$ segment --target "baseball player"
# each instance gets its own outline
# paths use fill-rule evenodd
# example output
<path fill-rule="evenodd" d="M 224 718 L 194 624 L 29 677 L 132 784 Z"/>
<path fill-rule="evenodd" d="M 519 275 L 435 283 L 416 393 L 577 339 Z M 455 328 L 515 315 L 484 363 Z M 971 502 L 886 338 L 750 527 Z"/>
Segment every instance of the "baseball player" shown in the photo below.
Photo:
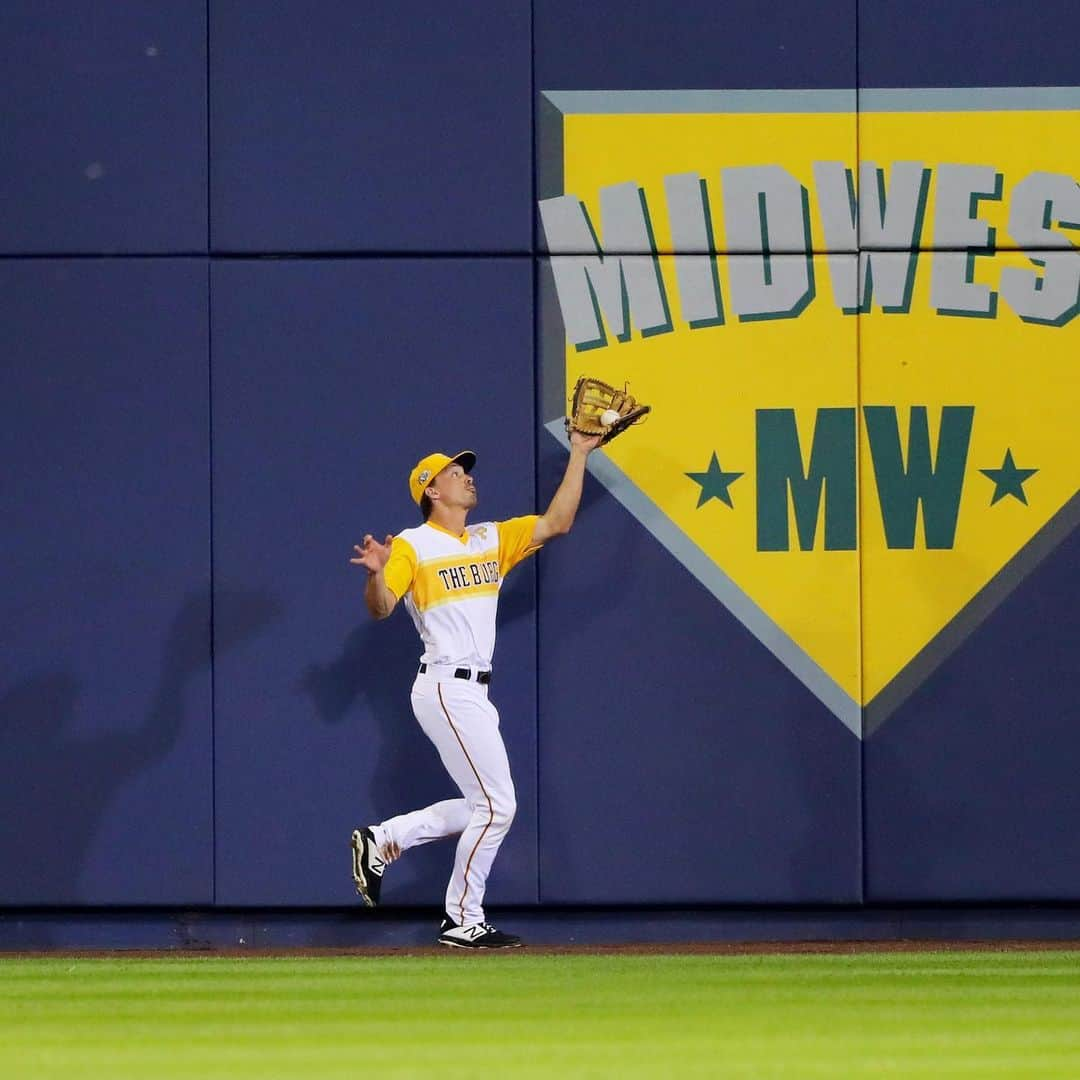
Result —
<path fill-rule="evenodd" d="M 569 532 L 580 502 L 586 459 L 603 439 L 573 431 L 566 472 L 545 513 L 467 526 L 466 517 L 477 504 L 477 489 L 471 474 L 477 456 L 468 449 L 452 457 L 437 452 L 424 457 L 409 474 L 409 491 L 423 513 L 424 523 L 378 542 L 367 534 L 350 561 L 368 570 L 365 601 L 373 618 L 385 619 L 402 599 L 425 646 L 411 693 L 412 710 L 462 795 L 352 832 L 352 868 L 357 891 L 369 907 L 378 904 L 385 867 L 413 846 L 448 837 L 459 837 L 438 942 L 447 946 L 470 949 L 519 947 L 521 938 L 497 930 L 485 921 L 483 902 L 488 873 L 516 812 L 515 793 L 496 709 L 489 698 L 499 590 L 507 573 L 549 540 Z"/>

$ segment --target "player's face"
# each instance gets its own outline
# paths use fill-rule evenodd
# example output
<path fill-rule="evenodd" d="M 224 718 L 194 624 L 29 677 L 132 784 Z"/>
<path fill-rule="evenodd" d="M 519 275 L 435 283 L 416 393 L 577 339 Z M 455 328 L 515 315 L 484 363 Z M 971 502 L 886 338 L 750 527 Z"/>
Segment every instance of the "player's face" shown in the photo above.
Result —
<path fill-rule="evenodd" d="M 432 485 L 439 493 L 439 501 L 448 508 L 459 508 L 470 509 L 477 504 L 477 495 L 475 483 L 460 464 L 453 463 L 438 474 Z"/>

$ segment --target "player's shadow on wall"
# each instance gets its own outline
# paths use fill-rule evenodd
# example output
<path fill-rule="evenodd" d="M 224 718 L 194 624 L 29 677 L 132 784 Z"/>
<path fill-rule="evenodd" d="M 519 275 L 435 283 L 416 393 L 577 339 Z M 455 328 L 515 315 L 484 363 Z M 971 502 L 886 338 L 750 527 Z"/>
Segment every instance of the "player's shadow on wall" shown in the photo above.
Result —
<path fill-rule="evenodd" d="M 460 795 L 441 763 L 436 751 L 419 726 L 411 710 L 410 693 L 421 649 L 414 626 L 401 606 L 387 619 L 377 623 L 363 613 L 361 624 L 347 635 L 337 656 L 325 664 L 309 667 L 300 686 L 309 695 L 322 722 L 337 726 L 360 713 L 364 719 L 364 735 L 374 735 L 378 747 L 368 790 L 358 792 L 358 811 L 369 816 L 356 824 L 375 821 Z M 387 903 L 439 904 L 452 865 L 454 842 L 450 840 L 413 849 L 388 875 L 383 898 Z M 533 594 L 523 576 L 510 578 L 500 597 L 498 620 L 500 633 L 513 621 L 534 615 Z"/>
<path fill-rule="evenodd" d="M 209 667 L 210 596 L 208 590 L 189 594 L 165 634 L 159 678 L 148 707 L 137 728 L 76 735 L 72 730 L 80 707 L 81 683 L 70 670 L 63 669 L 26 678 L 0 695 L 0 788 L 4 793 L 8 817 L 0 834 L 0 866 L 4 867 L 0 895 L 3 902 L 33 905 L 81 904 L 101 899 L 87 896 L 81 886 L 88 853 L 109 803 L 125 783 L 164 760 L 174 747 L 189 716 L 187 698 L 192 678 Z M 278 604 L 266 593 L 246 591 L 230 599 L 230 610 L 239 612 L 226 636 L 218 635 L 214 643 L 217 654 L 254 635 L 278 614 Z M 139 851 L 151 846 L 161 852 L 160 876 L 169 880 L 169 834 L 177 823 L 164 820 L 136 822 L 131 828 L 154 830 L 155 841 L 139 840 Z M 116 868 L 113 902 L 137 899 L 125 896 L 125 874 L 122 864 Z"/>

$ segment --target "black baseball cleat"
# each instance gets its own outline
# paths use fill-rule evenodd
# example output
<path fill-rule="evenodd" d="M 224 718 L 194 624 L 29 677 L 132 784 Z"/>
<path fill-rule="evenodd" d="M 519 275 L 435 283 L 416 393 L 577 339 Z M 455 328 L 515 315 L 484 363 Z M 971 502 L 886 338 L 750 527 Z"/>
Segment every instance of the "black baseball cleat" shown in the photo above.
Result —
<path fill-rule="evenodd" d="M 352 857 L 352 871 L 357 892 L 368 907 L 376 907 L 379 901 L 383 874 L 386 864 L 380 853 L 373 834 L 370 828 L 353 831 L 351 838 Z"/>
<path fill-rule="evenodd" d="M 481 923 L 465 926 L 456 925 L 448 916 L 443 916 L 438 943 L 450 947 L 468 949 L 498 949 L 520 947 L 522 942 L 520 937 L 502 932 L 486 923 Z"/>

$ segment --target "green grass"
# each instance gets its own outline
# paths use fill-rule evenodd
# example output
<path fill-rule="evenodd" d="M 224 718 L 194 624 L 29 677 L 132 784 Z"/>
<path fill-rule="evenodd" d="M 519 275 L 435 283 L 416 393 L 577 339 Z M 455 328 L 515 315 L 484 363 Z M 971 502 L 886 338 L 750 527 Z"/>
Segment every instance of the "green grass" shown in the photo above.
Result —
<path fill-rule="evenodd" d="M 0 1078 L 146 1080 L 177 1077 L 331 1078 L 461 1077 L 664 1076 L 1080 1076 L 1080 953 L 1052 952 L 709 956 L 667 955 L 543 955 L 515 954 L 304 958 L 237 958 L 170 956 L 152 959 L 0 958 Z"/>

